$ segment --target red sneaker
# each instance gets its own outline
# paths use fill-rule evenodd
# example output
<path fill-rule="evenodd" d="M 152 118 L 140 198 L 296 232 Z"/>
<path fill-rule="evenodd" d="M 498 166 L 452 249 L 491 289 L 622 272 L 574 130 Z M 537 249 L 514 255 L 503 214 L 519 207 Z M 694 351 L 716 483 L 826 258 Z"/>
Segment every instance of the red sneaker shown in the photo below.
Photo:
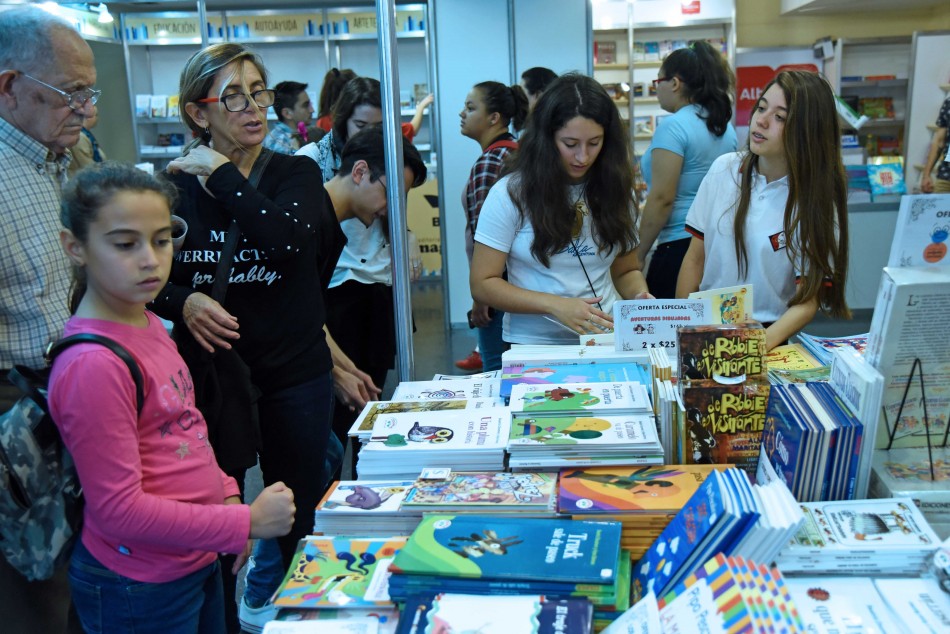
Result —
<path fill-rule="evenodd" d="M 455 366 L 460 369 L 465 371 L 474 372 L 482 370 L 483 364 L 479 351 L 473 349 L 472 353 L 463 359 L 455 362 Z"/>

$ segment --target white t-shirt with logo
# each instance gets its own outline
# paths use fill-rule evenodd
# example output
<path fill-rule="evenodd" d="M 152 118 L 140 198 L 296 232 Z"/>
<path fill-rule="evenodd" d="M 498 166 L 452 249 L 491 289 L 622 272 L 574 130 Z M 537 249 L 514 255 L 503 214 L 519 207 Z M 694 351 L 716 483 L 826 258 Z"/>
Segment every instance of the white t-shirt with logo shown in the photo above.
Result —
<path fill-rule="evenodd" d="M 518 211 L 508 192 L 508 184 L 512 177 L 507 176 L 497 181 L 491 189 L 482 207 L 475 236 L 475 241 L 507 254 L 508 281 L 516 287 L 571 298 L 588 298 L 602 295 L 601 307 L 605 312 L 611 313 L 614 302 L 620 299 L 611 277 L 610 268 L 619 253 L 616 249 L 609 253 L 599 253 L 591 234 L 592 230 L 591 220 L 583 194 L 583 185 L 571 186 L 569 194 L 570 200 L 576 200 L 584 206 L 583 225 L 579 236 L 564 250 L 551 256 L 548 268 L 544 266 L 530 253 L 534 238 L 534 228 L 527 219 L 522 220 Z M 506 342 L 532 344 L 578 344 L 578 335 L 538 314 L 514 314 L 505 312 L 502 336 Z"/>
<path fill-rule="evenodd" d="M 786 312 L 788 302 L 794 294 L 798 274 L 785 249 L 784 214 L 788 196 L 787 176 L 767 184 L 765 177 L 757 173 L 753 175 L 752 190 L 745 228 L 745 238 L 748 263 L 746 276 L 740 277 L 734 242 L 734 222 L 739 196 L 741 153 L 729 153 L 718 158 L 713 164 L 700 186 L 686 219 L 686 228 L 692 235 L 704 239 L 705 263 L 699 290 L 704 290 L 746 284 L 753 285 L 753 318 L 760 322 L 774 322 Z"/>

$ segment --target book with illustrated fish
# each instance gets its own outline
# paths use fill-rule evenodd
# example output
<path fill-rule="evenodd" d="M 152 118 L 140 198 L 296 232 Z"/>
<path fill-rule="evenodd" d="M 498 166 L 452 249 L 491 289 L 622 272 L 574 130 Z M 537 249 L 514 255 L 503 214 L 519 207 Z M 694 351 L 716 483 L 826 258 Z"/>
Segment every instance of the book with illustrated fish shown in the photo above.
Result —
<path fill-rule="evenodd" d="M 275 595 L 274 605 L 282 608 L 289 607 L 303 609 L 348 607 L 392 607 L 388 592 L 388 568 L 393 558 L 406 544 L 406 537 L 379 538 L 309 537 L 299 541 L 291 566 Z"/>

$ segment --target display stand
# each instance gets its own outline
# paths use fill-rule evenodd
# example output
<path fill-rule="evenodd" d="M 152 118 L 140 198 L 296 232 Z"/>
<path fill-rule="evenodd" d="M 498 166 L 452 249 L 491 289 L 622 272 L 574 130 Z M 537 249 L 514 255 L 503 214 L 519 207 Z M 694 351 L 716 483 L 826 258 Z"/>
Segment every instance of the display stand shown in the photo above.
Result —
<path fill-rule="evenodd" d="M 888 428 L 888 443 L 885 449 L 891 450 L 911 385 L 916 374 L 920 382 L 921 398 L 921 403 L 923 411 L 923 424 L 927 441 L 928 459 L 930 467 L 931 480 L 936 479 L 933 463 L 933 447 L 930 436 L 930 428 L 925 387 L 923 365 L 919 358 L 915 358 L 904 390 L 901 402 L 896 414 L 893 427 L 888 419 L 886 410 L 882 408 L 885 423 Z M 950 431 L 950 424 L 945 430 L 940 447 L 947 447 L 948 435 Z"/>

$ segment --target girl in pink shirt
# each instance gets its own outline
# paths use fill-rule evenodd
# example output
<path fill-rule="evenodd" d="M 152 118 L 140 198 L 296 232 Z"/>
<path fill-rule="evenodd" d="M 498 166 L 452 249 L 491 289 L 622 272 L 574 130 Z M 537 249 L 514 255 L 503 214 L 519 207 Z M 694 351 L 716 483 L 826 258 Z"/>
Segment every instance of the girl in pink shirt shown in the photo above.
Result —
<path fill-rule="evenodd" d="M 237 483 L 220 470 L 210 445 L 205 421 L 196 407 L 190 373 L 159 319 L 144 308 L 167 282 L 173 254 L 170 207 L 176 192 L 172 186 L 130 166 L 106 163 L 83 170 L 70 182 L 63 196 L 61 243 L 77 274 L 65 334 L 96 333 L 115 340 L 131 354 L 143 376 L 144 403 L 138 414 L 134 382 L 125 364 L 109 350 L 96 344 L 78 344 L 61 353 L 52 369 L 49 399 L 52 415 L 76 464 L 85 497 L 84 524 L 70 564 L 69 577 L 73 600 L 84 629 L 91 632 L 224 632 L 224 602 L 217 552 L 244 553 L 235 566 L 239 568 L 247 557 L 248 539 L 285 536 L 292 527 L 294 508 L 292 492 L 280 482 L 265 489 L 252 505 L 241 505 Z"/>

